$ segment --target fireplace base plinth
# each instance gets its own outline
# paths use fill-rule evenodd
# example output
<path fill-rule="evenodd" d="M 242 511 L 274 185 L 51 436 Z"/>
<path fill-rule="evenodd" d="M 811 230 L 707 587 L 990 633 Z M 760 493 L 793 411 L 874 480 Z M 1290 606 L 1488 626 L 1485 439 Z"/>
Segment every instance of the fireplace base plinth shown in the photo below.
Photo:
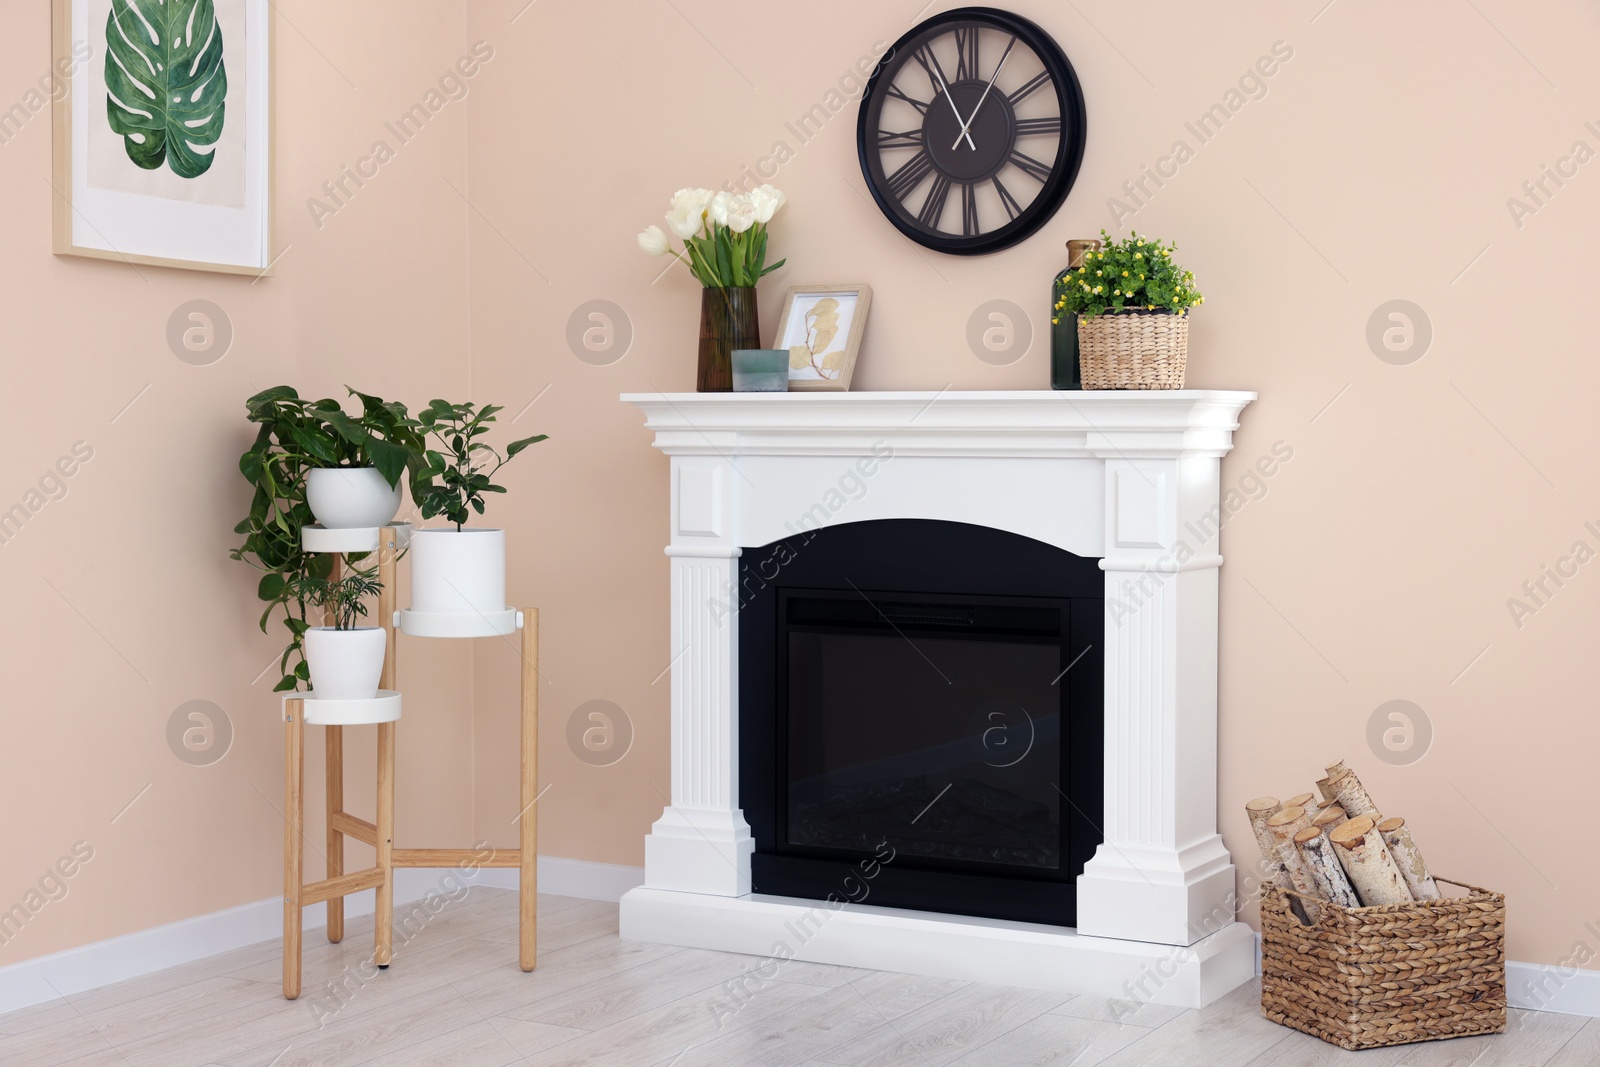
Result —
<path fill-rule="evenodd" d="M 851 904 L 836 909 L 825 902 L 758 895 L 732 897 L 640 887 L 628 892 L 621 901 L 620 935 L 626 939 L 927 976 L 1110 997 L 1126 1003 L 1129 1011 L 1142 1002 L 1198 1009 L 1254 977 L 1257 944 L 1249 926 L 1234 921 L 1189 947 L 1085 936 L 1070 928 Z M 755 973 L 771 975 L 769 966 Z"/>

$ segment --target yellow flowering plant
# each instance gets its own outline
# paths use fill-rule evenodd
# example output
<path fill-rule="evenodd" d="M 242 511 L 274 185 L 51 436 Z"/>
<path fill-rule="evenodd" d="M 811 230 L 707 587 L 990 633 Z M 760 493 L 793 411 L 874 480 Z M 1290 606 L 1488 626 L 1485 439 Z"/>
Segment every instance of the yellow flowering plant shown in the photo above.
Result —
<path fill-rule="evenodd" d="M 1119 243 L 1102 230 L 1103 248 L 1086 254 L 1083 264 L 1057 280 L 1052 321 L 1071 312 L 1085 318 L 1122 311 L 1167 312 L 1182 315 L 1205 300 L 1194 286 L 1194 275 L 1171 259 L 1177 245 L 1141 237 L 1135 232 Z"/>

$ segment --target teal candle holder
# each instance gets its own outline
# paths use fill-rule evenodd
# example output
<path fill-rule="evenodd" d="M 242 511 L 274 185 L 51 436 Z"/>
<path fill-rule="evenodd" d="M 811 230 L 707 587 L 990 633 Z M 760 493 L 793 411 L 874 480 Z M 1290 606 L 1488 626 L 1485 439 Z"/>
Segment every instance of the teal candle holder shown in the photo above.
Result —
<path fill-rule="evenodd" d="M 732 354 L 732 366 L 733 388 L 735 392 L 784 392 L 788 390 L 790 353 L 783 349 L 735 349 Z"/>

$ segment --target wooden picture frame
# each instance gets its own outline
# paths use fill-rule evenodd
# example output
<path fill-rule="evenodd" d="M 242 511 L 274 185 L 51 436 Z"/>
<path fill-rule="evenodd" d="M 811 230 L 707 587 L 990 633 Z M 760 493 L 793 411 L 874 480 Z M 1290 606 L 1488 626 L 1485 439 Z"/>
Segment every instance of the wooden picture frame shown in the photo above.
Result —
<path fill-rule="evenodd" d="M 52 76 L 65 82 L 65 91 L 53 93 L 53 253 L 138 265 L 256 276 L 270 276 L 278 254 L 273 235 L 274 127 L 275 123 L 273 18 L 270 0 L 207 0 L 221 38 L 221 67 L 226 75 L 225 112 L 213 144 L 189 144 L 190 158 L 208 158 L 204 172 L 187 177 L 179 172 L 181 151 L 173 150 L 153 168 L 133 162 L 135 139 L 111 130 L 107 99 L 115 95 L 107 84 L 108 24 L 115 0 L 52 0 Z M 128 109 L 148 117 L 136 98 Z M 135 71 L 139 64 L 122 51 Z"/>
<path fill-rule="evenodd" d="M 850 388 L 871 305 L 872 293 L 870 286 L 860 283 L 804 285 L 792 287 L 787 294 L 772 347 L 791 351 L 789 390 L 794 391 L 846 391 Z M 818 306 L 830 300 L 835 304 L 818 312 Z M 824 324 L 819 329 L 816 324 L 820 315 Z M 834 321 L 826 322 L 830 314 Z"/>

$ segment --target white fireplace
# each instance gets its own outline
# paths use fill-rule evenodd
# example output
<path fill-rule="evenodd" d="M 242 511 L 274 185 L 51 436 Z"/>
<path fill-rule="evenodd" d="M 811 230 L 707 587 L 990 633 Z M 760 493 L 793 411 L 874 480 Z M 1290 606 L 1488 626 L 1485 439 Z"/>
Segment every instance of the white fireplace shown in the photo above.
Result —
<path fill-rule="evenodd" d="M 1217 831 L 1217 691 L 1220 465 L 1252 393 L 1187 390 L 1160 392 L 895 392 L 819 394 L 630 394 L 670 464 L 672 799 L 646 840 L 646 882 L 622 899 L 621 932 L 625 938 L 1200 1007 L 1254 973 L 1254 935 L 1234 918 L 1234 867 Z M 1105 579 L 1103 841 L 1077 881 L 1077 929 L 898 909 L 752 894 L 753 836 L 741 810 L 738 749 L 738 586 L 741 550 L 767 545 L 812 527 L 882 519 L 934 519 L 991 527 L 1099 560 Z"/>

